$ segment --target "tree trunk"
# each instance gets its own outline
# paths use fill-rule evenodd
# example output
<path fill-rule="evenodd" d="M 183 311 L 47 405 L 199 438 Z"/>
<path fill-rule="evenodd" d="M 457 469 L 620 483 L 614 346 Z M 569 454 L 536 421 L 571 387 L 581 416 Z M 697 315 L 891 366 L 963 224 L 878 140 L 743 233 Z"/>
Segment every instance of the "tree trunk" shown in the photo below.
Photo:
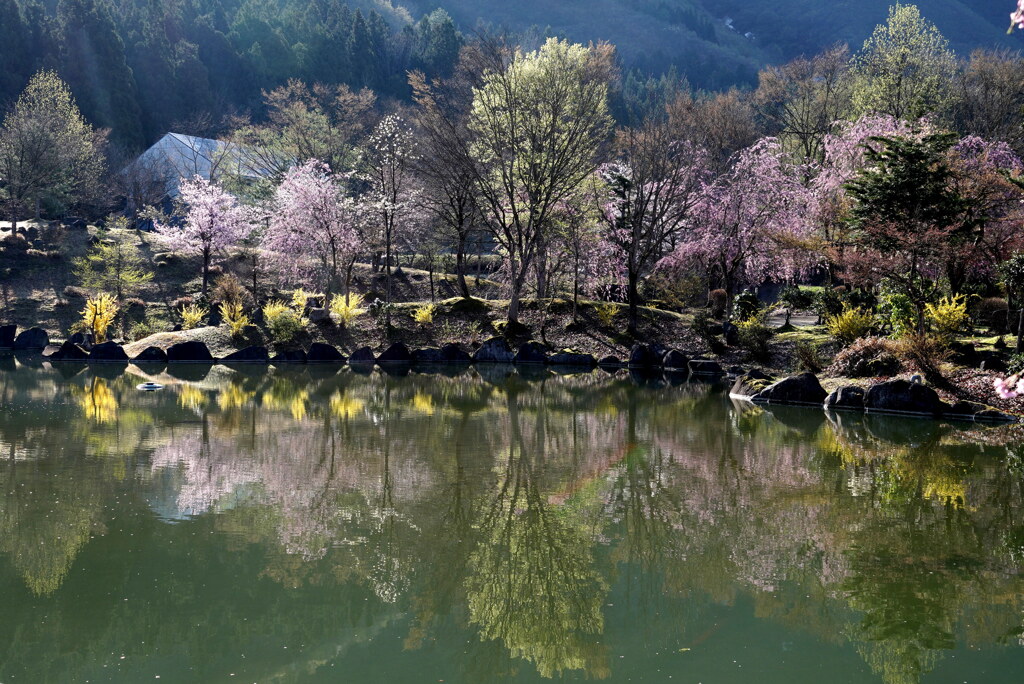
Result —
<path fill-rule="evenodd" d="M 203 270 L 202 281 L 201 296 L 205 298 L 208 290 L 209 268 L 211 256 L 209 249 L 203 249 Z"/>
<path fill-rule="evenodd" d="M 628 304 L 628 332 L 635 334 L 638 330 L 638 308 L 639 304 L 638 283 L 639 274 L 635 270 L 631 270 L 628 274 L 628 290 L 627 294 Z"/>
<path fill-rule="evenodd" d="M 456 263 L 456 270 L 458 286 L 463 297 L 469 299 L 470 295 L 468 284 L 466 280 L 466 255 L 465 251 L 466 237 L 460 234 L 457 244 Z"/>
<path fill-rule="evenodd" d="M 1016 334 L 1016 350 L 1018 354 L 1024 352 L 1024 308 L 1019 310 L 1018 317 L 1018 324 Z"/>

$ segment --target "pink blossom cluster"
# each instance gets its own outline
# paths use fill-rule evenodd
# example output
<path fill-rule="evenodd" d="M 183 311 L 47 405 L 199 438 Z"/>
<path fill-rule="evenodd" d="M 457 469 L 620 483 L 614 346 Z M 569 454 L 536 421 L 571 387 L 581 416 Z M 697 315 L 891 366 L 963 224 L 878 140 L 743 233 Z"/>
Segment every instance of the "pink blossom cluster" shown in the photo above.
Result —
<path fill-rule="evenodd" d="M 304 164 L 290 168 L 275 193 L 274 209 L 265 241 L 266 246 L 281 255 L 284 269 L 299 281 L 315 274 L 325 281 L 320 284 L 329 286 L 330 282 L 362 246 L 361 227 L 363 210 L 357 203 L 342 192 L 343 178 L 333 173 L 325 163 L 310 159 Z"/>
<path fill-rule="evenodd" d="M 1024 378 L 1019 374 L 1015 374 L 1005 378 L 996 378 L 993 383 L 996 394 L 1002 399 L 1014 399 L 1024 394 Z"/>
<path fill-rule="evenodd" d="M 253 215 L 250 209 L 239 204 L 236 198 L 217 184 L 196 175 L 192 180 L 181 180 L 179 197 L 184 210 L 182 223 L 159 223 L 156 227 L 158 233 L 171 239 L 177 248 L 188 252 L 208 253 L 234 246 L 251 232 Z"/>
<path fill-rule="evenodd" d="M 1015 27 L 1019 29 L 1024 29 L 1024 0 L 1018 0 L 1017 9 L 1010 14 L 1011 22 L 1011 29 Z"/>

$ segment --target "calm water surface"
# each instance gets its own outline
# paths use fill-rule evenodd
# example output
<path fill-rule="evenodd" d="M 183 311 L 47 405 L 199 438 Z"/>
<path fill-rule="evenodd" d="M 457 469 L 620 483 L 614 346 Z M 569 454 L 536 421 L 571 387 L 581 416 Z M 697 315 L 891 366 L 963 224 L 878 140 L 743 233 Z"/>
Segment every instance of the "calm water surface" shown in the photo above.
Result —
<path fill-rule="evenodd" d="M 732 403 L 719 387 L 596 375 L 521 377 L 500 369 L 402 377 L 322 368 L 238 370 L 187 366 L 172 371 L 106 368 L 58 370 L 0 358 L 0 682 L 537 682 L 551 679 L 703 683 L 776 682 L 1024 682 L 1024 475 L 1020 449 L 1000 431 L 800 409 L 770 411 Z M 143 393 L 135 385 L 152 377 L 168 385 L 161 392 Z"/>

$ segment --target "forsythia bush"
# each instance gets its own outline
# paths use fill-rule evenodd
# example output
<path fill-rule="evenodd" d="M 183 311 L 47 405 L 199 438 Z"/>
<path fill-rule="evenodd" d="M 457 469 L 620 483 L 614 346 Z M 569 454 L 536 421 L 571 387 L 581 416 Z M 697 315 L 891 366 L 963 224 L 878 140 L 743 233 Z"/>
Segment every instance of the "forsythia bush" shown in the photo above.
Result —
<path fill-rule="evenodd" d="M 104 341 L 108 328 L 113 324 L 118 312 L 118 307 L 112 295 L 103 293 L 87 300 L 85 307 L 82 311 L 84 327 L 93 334 L 95 342 L 99 343 Z"/>
<path fill-rule="evenodd" d="M 845 344 L 849 344 L 859 338 L 866 336 L 874 328 L 874 318 L 872 314 L 864 310 L 846 305 L 841 312 L 827 319 L 826 326 L 829 333 L 836 339 Z"/>
<path fill-rule="evenodd" d="M 338 294 L 332 297 L 330 304 L 330 311 L 338 316 L 340 325 L 347 326 L 360 315 L 366 313 L 366 309 L 362 308 L 363 296 L 359 294 L 350 294 L 347 299 L 344 295 Z"/>
<path fill-rule="evenodd" d="M 267 328 L 270 332 L 273 339 L 279 342 L 289 342 L 294 339 L 305 326 L 305 320 L 293 309 L 281 302 L 270 302 L 263 307 L 264 318 Z"/>
<path fill-rule="evenodd" d="M 224 324 L 228 326 L 232 337 L 240 336 L 246 327 L 250 325 L 250 319 L 245 315 L 242 303 L 240 299 L 220 304 L 220 311 Z"/>
<path fill-rule="evenodd" d="M 201 326 L 204 318 L 209 314 L 209 310 L 203 306 L 195 304 L 186 304 L 179 310 L 183 321 L 182 326 L 185 330 L 193 329 Z"/>
<path fill-rule="evenodd" d="M 599 323 L 605 327 L 611 327 L 618 312 L 618 306 L 612 302 L 602 302 L 595 305 L 595 310 Z"/>
<path fill-rule="evenodd" d="M 432 324 L 434 315 L 437 308 L 435 304 L 431 303 L 417 308 L 413 315 L 415 322 L 424 326 Z"/>
<path fill-rule="evenodd" d="M 318 293 L 308 292 L 301 288 L 299 288 L 293 291 L 291 306 L 301 314 L 304 310 L 308 302 L 308 298 L 322 296 Z"/>
<path fill-rule="evenodd" d="M 938 303 L 925 305 L 925 317 L 935 332 L 936 336 L 942 340 L 950 340 L 957 334 L 966 330 L 970 322 L 965 295 L 957 295 L 953 297 L 943 297 Z"/>

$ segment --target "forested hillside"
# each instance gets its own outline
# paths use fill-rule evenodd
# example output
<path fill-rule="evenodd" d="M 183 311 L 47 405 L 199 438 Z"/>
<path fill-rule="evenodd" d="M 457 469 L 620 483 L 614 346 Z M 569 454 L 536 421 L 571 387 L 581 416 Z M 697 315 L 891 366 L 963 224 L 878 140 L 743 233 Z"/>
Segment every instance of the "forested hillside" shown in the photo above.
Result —
<path fill-rule="evenodd" d="M 97 127 L 112 129 L 112 140 L 129 149 L 141 148 L 172 127 L 203 135 L 217 135 L 230 115 L 263 116 L 261 91 L 284 84 L 289 79 L 372 88 L 379 96 L 409 99 L 406 70 L 421 69 L 432 75 L 450 69 L 464 35 L 480 29 L 503 29 L 521 35 L 526 45 L 534 48 L 542 36 L 554 34 L 581 42 L 604 40 L 615 44 L 626 74 L 625 85 L 635 95 L 645 77 L 667 73 L 682 75 L 696 88 L 719 90 L 734 85 L 754 85 L 761 66 L 815 53 L 839 41 L 857 49 L 876 24 L 884 21 L 890 0 L 778 0 L 767 4 L 731 0 L 323 0 L 0 0 L 0 110 L 6 109 L 38 68 L 54 68 L 69 84 L 86 118 Z M 1006 36 L 1010 4 L 979 0 L 921 0 L 921 12 L 935 23 L 963 57 L 976 47 L 1022 47 L 1020 36 Z"/>
<path fill-rule="evenodd" d="M 406 10 L 375 0 L 164 0 L 48 0 L 42 5 L 29 0 L 0 0 L 0 107 L 6 108 L 38 68 L 55 68 L 69 84 L 86 118 L 99 127 L 111 127 L 114 141 L 130 147 L 145 145 L 174 125 L 190 120 L 190 133 L 215 133 L 220 117 L 250 111 L 258 117 L 262 89 L 274 88 L 292 78 L 309 82 L 346 83 L 356 88 L 369 87 L 381 95 L 406 95 L 406 70 L 444 71 L 454 61 L 460 42 L 453 22 L 443 12 L 414 22 Z"/>

